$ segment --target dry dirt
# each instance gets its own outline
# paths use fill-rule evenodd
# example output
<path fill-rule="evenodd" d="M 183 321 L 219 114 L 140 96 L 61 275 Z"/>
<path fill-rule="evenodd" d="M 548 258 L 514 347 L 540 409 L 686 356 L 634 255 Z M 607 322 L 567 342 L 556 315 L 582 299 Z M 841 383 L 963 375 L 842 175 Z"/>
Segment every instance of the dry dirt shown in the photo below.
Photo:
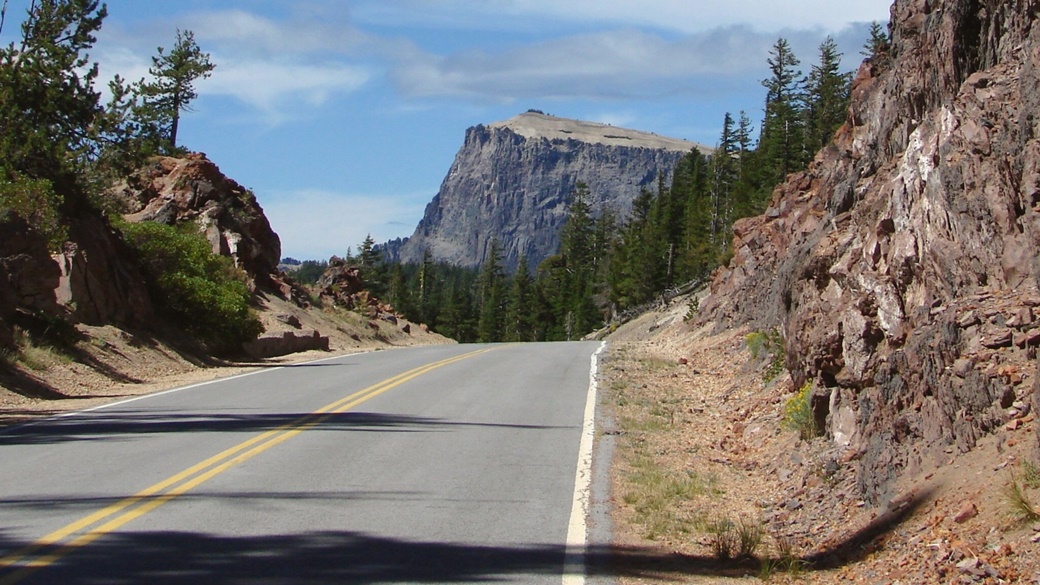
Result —
<path fill-rule="evenodd" d="M 8 366 L 17 369 L 20 375 L 13 376 L 0 370 L 0 426 L 28 419 L 80 410 L 123 399 L 247 372 L 256 369 L 325 358 L 333 355 L 411 346 L 453 342 L 413 324 L 405 331 L 406 321 L 395 323 L 343 310 L 325 311 L 314 309 L 306 310 L 274 297 L 261 300 L 260 318 L 269 332 L 288 330 L 317 330 L 330 339 L 330 352 L 311 351 L 260 360 L 220 360 L 200 361 L 158 340 L 109 326 L 104 327 L 76 326 L 84 338 L 66 355 L 43 348 L 35 348 L 22 357 L 7 357 Z M 301 322 L 298 329 L 282 322 L 287 315 L 295 316 Z"/>
<path fill-rule="evenodd" d="M 630 322 L 610 336 L 609 352 L 601 371 L 604 400 L 614 410 L 617 428 L 612 491 L 616 543 L 624 550 L 641 552 L 639 564 L 620 563 L 624 583 L 727 583 L 732 582 L 908 584 L 929 583 L 1040 583 L 1040 523 L 1014 520 L 1007 495 L 1012 473 L 1020 473 L 1036 440 L 1037 422 L 1032 414 L 984 439 L 966 455 L 950 452 L 947 464 L 923 476 L 902 478 L 898 497 L 877 509 L 858 499 L 851 463 L 823 437 L 806 442 L 782 425 L 785 403 L 795 392 L 786 373 L 767 383 L 762 380 L 770 358 L 752 359 L 745 342 L 746 329 L 711 335 L 707 330 L 691 331 L 683 321 L 691 298 L 679 298 L 667 307 Z M 715 535 L 726 525 L 745 526 L 749 543 L 760 529 L 761 541 L 750 558 L 720 562 L 713 546 L 724 541 Z M 1040 501 L 1038 486 L 1026 490 L 1035 507 Z"/>

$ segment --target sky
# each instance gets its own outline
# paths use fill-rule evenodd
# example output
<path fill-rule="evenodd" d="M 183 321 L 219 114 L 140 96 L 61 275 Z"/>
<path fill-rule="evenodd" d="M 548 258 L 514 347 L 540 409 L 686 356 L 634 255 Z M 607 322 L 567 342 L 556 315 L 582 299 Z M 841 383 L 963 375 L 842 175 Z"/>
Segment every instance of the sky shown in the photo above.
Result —
<path fill-rule="evenodd" d="M 118 74 L 133 81 L 146 76 L 157 47 L 172 47 L 178 30 L 190 30 L 216 67 L 211 78 L 197 82 L 198 98 L 181 119 L 179 142 L 190 150 L 204 152 L 226 175 L 253 190 L 282 243 L 282 256 L 320 260 L 354 251 L 369 233 L 377 243 L 410 235 L 445 177 L 469 127 L 504 120 L 533 108 L 557 116 L 605 123 L 709 144 L 716 142 L 726 112 L 746 111 L 755 124 L 762 118 L 768 51 L 780 36 L 788 39 L 806 74 L 817 60 L 819 44 L 830 34 L 844 53 L 843 68 L 856 70 L 871 21 L 888 22 L 891 0 L 726 0 L 332 0 L 105 0 L 109 14 L 89 56 L 100 65 L 102 81 Z M 13 41 L 30 0 L 8 0 L 7 23 L 0 36 L 3 45 Z"/>

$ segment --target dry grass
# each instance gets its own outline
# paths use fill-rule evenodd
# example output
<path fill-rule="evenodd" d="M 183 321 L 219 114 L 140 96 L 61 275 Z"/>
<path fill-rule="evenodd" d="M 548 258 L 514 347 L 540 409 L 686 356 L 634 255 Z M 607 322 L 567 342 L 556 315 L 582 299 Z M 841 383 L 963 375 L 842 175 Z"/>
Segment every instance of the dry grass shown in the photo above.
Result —
<path fill-rule="evenodd" d="M 52 346 L 36 343 L 28 333 L 16 327 L 13 332 L 17 351 L 8 353 L 3 356 L 3 361 L 20 364 L 30 371 L 40 372 L 46 371 L 54 367 L 65 366 L 72 362 L 72 359 Z"/>
<path fill-rule="evenodd" d="M 1040 509 L 1034 503 L 1035 492 L 1040 489 L 1040 469 L 1026 461 L 1020 466 L 1020 470 L 1011 474 L 1008 485 L 1005 487 L 1004 496 L 1011 517 L 1014 522 L 1021 524 L 1040 520 Z"/>

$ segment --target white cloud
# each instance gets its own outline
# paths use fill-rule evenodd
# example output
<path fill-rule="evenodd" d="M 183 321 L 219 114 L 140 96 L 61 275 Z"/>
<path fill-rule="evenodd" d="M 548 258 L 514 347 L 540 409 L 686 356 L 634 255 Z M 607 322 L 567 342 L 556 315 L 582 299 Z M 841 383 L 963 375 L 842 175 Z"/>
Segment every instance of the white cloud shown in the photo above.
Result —
<path fill-rule="evenodd" d="M 199 95 L 221 95 L 233 97 L 261 111 L 272 121 L 279 121 L 301 106 L 321 106 L 333 95 L 353 92 L 367 83 L 371 75 L 364 67 L 332 62 L 326 63 L 280 62 L 249 60 L 222 59 L 215 56 L 214 61 L 217 67 L 212 77 L 198 83 Z"/>
<path fill-rule="evenodd" d="M 649 26 L 664 30 L 693 33 L 734 25 L 748 25 L 763 32 L 819 28 L 835 32 L 854 22 L 887 21 L 892 0 L 801 0 L 786 2 L 771 0 L 730 0 L 723 2 L 682 0 L 367 0 L 354 7 L 354 13 L 361 20 L 383 24 L 393 23 L 438 28 L 493 30 L 530 28 L 535 22 L 555 21 L 559 24 L 578 25 Z"/>
<path fill-rule="evenodd" d="M 497 52 L 471 50 L 444 56 L 427 54 L 399 63 L 390 76 L 407 97 L 450 96 L 505 103 L 528 98 L 561 99 L 641 99 L 680 95 L 695 96 L 715 93 L 730 86 L 757 87 L 757 80 L 767 76 L 766 59 L 778 35 L 754 31 L 747 27 L 733 26 L 672 39 L 637 29 L 616 30 L 557 38 L 539 43 L 513 46 Z M 818 31 L 794 31 L 785 35 L 803 61 L 803 67 L 807 72 L 816 56 L 815 49 L 826 35 Z M 859 62 L 854 49 L 845 48 L 850 54 L 849 69 Z M 857 35 L 845 35 L 851 40 Z"/>
<path fill-rule="evenodd" d="M 360 243 L 370 234 L 377 243 L 411 235 L 434 189 L 422 194 L 386 195 L 347 194 L 321 190 L 308 189 L 261 198 L 261 204 L 275 231 L 281 239 L 283 256 L 291 256 L 300 259 L 326 260 L 333 255 L 344 256 L 349 248 L 356 252 Z"/>
<path fill-rule="evenodd" d="M 196 13 L 188 19 L 189 28 L 195 33 L 197 38 L 218 45 L 226 52 L 236 51 L 244 54 L 289 55 L 332 53 L 347 54 L 354 52 L 367 43 L 377 43 L 378 39 L 369 36 L 346 21 L 324 21 L 316 19 L 303 20 L 295 19 L 274 20 L 246 10 L 236 9 Z"/>
<path fill-rule="evenodd" d="M 552 0 L 514 0 L 516 10 L 522 14 L 556 15 L 574 21 L 594 21 L 642 24 L 690 33 L 739 24 L 749 25 L 758 30 L 772 32 L 784 29 L 805 29 L 821 27 L 831 31 L 838 31 L 853 22 L 887 21 L 891 0 L 801 0 L 786 2 L 771 0 L 729 0 L 722 2 L 679 0 L 571 0 L 564 2 Z"/>

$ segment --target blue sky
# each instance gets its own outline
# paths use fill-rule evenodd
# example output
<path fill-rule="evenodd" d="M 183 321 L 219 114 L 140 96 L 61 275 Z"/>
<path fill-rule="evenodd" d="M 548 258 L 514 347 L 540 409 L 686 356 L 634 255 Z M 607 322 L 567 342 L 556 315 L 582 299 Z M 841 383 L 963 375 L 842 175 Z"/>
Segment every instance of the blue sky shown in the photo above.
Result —
<path fill-rule="evenodd" d="M 198 83 L 199 98 L 183 119 L 179 135 L 183 146 L 206 153 L 229 176 L 254 191 L 282 242 L 283 256 L 321 260 L 354 248 L 370 233 L 378 241 L 410 235 L 441 183 L 469 126 L 503 120 L 532 108 L 555 115 L 607 123 L 710 144 L 717 139 L 724 113 L 745 110 L 755 122 L 761 119 L 768 50 L 780 35 L 789 39 L 807 74 L 822 40 L 830 33 L 845 53 L 847 70 L 855 70 L 870 21 L 887 22 L 891 0 L 730 0 L 726 2 L 699 0 L 178 0 L 107 0 L 109 14 L 92 54 L 107 79 L 118 73 L 132 80 L 143 77 L 158 46 L 171 47 L 177 28 L 190 30 L 217 66 L 211 78 Z M 9 0 L 7 25 L 0 42 L 11 43 L 30 0 Z"/>

